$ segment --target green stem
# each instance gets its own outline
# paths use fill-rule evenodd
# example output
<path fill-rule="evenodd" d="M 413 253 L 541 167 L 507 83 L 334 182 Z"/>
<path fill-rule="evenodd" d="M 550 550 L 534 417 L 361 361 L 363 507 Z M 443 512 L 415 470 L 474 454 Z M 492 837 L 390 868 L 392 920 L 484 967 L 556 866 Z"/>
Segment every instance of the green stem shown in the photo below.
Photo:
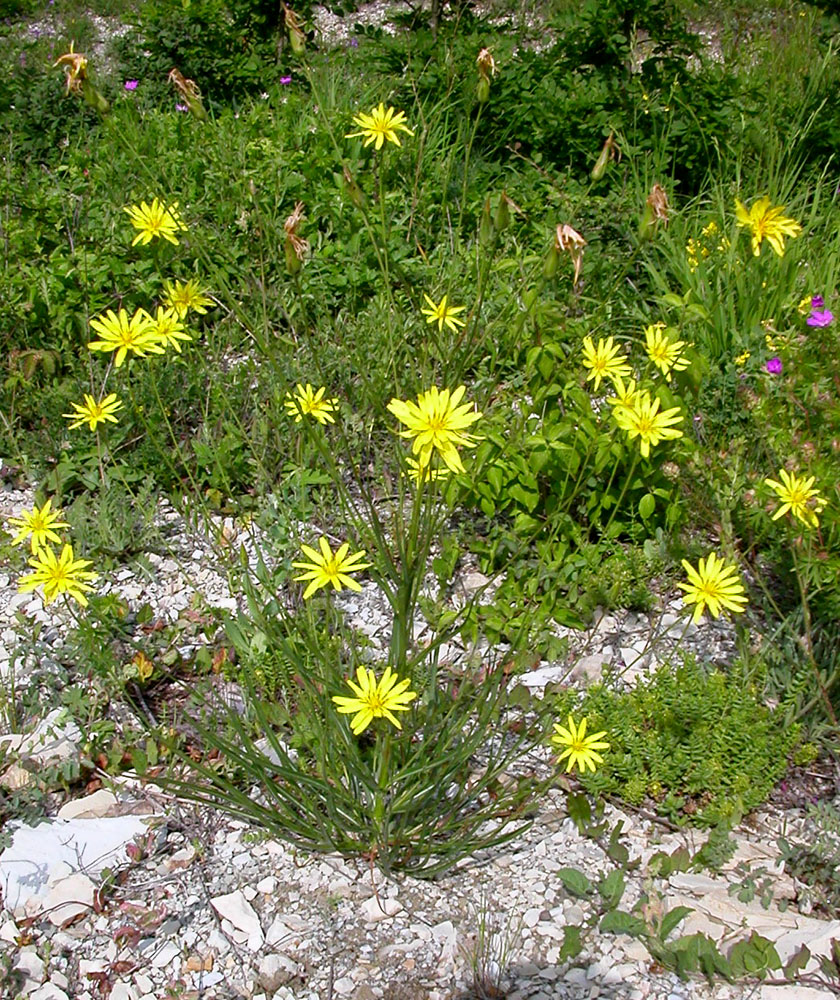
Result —
<path fill-rule="evenodd" d="M 463 181 L 461 202 L 458 221 L 458 229 L 459 235 L 461 231 L 467 196 L 468 182 L 468 172 L 471 152 L 475 139 L 483 108 L 483 104 L 479 103 L 478 110 L 473 123 L 473 126 L 465 152 Z"/>
<path fill-rule="evenodd" d="M 793 551 L 793 560 L 794 570 L 800 595 L 803 617 L 803 646 L 809 663 L 814 673 L 815 680 L 817 685 L 829 719 L 834 727 L 838 728 L 838 719 L 827 690 L 824 684 L 813 652 L 812 623 L 807 593 L 807 587 L 800 571 L 799 561 L 795 545 Z M 809 537 L 808 547 L 810 555 L 811 544 Z"/>
<path fill-rule="evenodd" d="M 374 823 L 372 831 L 376 842 L 370 846 L 376 849 L 378 854 L 387 854 L 388 844 L 388 822 L 386 816 L 386 799 L 391 783 L 390 779 L 391 745 L 392 735 L 389 727 L 383 735 L 377 735 L 376 749 L 375 775 L 377 787 L 374 803 L 373 814 Z"/>

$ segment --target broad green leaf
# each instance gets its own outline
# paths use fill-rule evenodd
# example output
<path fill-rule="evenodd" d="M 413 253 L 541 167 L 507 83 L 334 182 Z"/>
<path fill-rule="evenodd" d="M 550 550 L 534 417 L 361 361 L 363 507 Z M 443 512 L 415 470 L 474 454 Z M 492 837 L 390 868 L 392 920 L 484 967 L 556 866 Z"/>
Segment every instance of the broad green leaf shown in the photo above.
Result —
<path fill-rule="evenodd" d="M 604 914 L 599 925 L 602 932 L 626 934 L 636 936 L 646 933 L 646 926 L 643 920 L 624 911 L 614 910 Z"/>
<path fill-rule="evenodd" d="M 593 885 L 587 876 L 577 868 L 565 867 L 558 870 L 557 874 L 567 891 L 576 896 L 582 898 L 586 898 L 590 896 L 593 890 Z"/>

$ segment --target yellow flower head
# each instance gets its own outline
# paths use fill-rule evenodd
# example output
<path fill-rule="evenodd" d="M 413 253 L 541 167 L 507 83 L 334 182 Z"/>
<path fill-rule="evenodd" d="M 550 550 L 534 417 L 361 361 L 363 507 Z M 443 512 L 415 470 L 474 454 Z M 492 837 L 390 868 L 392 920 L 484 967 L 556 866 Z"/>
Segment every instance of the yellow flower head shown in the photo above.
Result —
<path fill-rule="evenodd" d="M 397 729 L 401 729 L 401 724 L 393 712 L 409 710 L 409 703 L 417 697 L 417 693 L 409 690 L 410 679 L 398 680 L 397 676 L 389 666 L 378 683 L 373 670 L 361 667 L 356 670 L 357 683 L 348 678 L 347 682 L 356 697 L 333 696 L 332 701 L 338 706 L 337 711 L 341 714 L 356 713 L 351 722 L 351 728 L 354 735 L 359 735 L 364 731 L 374 718 L 387 718 Z"/>
<path fill-rule="evenodd" d="M 358 592 L 362 588 L 349 574 L 369 568 L 371 564 L 358 562 L 366 555 L 364 550 L 348 556 L 349 544 L 344 542 L 334 554 L 326 538 L 322 536 L 319 542 L 320 552 L 306 545 L 300 547 L 311 562 L 293 562 L 292 567 L 307 571 L 293 578 L 299 582 L 310 581 L 303 596 L 306 600 L 319 589 L 332 585 L 336 591 L 340 591 L 343 585 Z"/>
<path fill-rule="evenodd" d="M 87 423 L 90 430 L 94 431 L 99 423 L 107 421 L 117 423 L 114 413 L 124 405 L 118 399 L 115 393 L 110 394 L 98 402 L 89 394 L 85 393 L 83 397 L 84 404 L 70 403 L 76 412 L 61 414 L 74 421 L 69 425 L 69 429 L 76 429 Z"/>
<path fill-rule="evenodd" d="M 556 760 L 559 764 L 568 757 L 566 769 L 569 773 L 577 765 L 581 773 L 585 772 L 588 766 L 594 773 L 597 764 L 603 763 L 603 759 L 597 751 L 609 748 L 609 744 L 601 739 L 607 734 L 605 730 L 586 736 L 587 718 L 583 718 L 577 727 L 571 714 L 568 718 L 568 729 L 555 722 L 554 726 L 555 734 L 549 740 L 559 748 L 564 748 Z"/>
<path fill-rule="evenodd" d="M 68 523 L 60 520 L 61 510 L 51 511 L 51 499 L 48 498 L 40 509 L 34 504 L 32 511 L 26 511 L 19 517 L 9 517 L 9 524 L 20 529 L 12 540 L 12 544 L 20 544 L 29 536 L 31 550 L 34 555 L 49 541 L 61 544 L 62 540 L 54 529 L 68 527 Z"/>
<path fill-rule="evenodd" d="M 83 54 L 74 52 L 74 44 L 72 40 L 69 51 L 58 58 L 53 65 L 55 67 L 61 65 L 65 67 L 67 93 L 82 94 L 83 84 L 87 78 L 87 70 L 88 60 Z"/>
<path fill-rule="evenodd" d="M 422 482 L 437 481 L 447 477 L 451 471 L 447 468 L 435 468 L 428 464 L 423 465 L 409 456 L 406 460 L 408 468 L 406 475 L 416 484 Z"/>
<path fill-rule="evenodd" d="M 590 335 L 583 338 L 583 367 L 590 369 L 585 381 L 594 380 L 593 388 L 597 391 L 603 378 L 608 378 L 614 382 L 616 378 L 622 378 L 628 376 L 632 373 L 631 368 L 627 365 L 625 355 L 620 353 L 620 345 L 614 343 L 613 337 L 599 340 L 596 348 Z"/>
<path fill-rule="evenodd" d="M 321 424 L 334 423 L 333 413 L 337 411 L 339 402 L 337 398 L 324 398 L 326 389 L 322 387 L 316 392 L 308 382 L 305 387 L 297 383 L 297 393 L 294 397 L 288 392 L 284 405 L 289 414 L 295 417 L 295 422 L 298 423 L 302 420 L 304 415 L 310 415 Z"/>
<path fill-rule="evenodd" d="M 718 618 L 723 608 L 736 613 L 743 612 L 748 602 L 736 566 L 725 563 L 712 552 L 705 560 L 701 558 L 696 569 L 686 560 L 681 561 L 688 577 L 688 582 L 677 584 L 685 593 L 683 598 L 684 604 L 695 604 L 692 620 L 697 623 L 707 607 L 713 618 Z"/>
<path fill-rule="evenodd" d="M 458 326 L 465 326 L 465 322 L 455 315 L 461 312 L 467 307 L 461 306 L 456 307 L 448 304 L 446 294 L 437 305 L 428 295 L 424 294 L 426 301 L 430 307 L 421 309 L 422 314 L 426 316 L 428 325 L 437 321 L 440 332 L 444 325 L 456 332 Z"/>
<path fill-rule="evenodd" d="M 212 299 L 206 297 L 200 289 L 197 279 L 191 279 L 185 283 L 176 280 L 173 285 L 168 281 L 164 283 L 165 292 L 164 299 L 165 303 L 177 313 L 179 318 L 183 320 L 190 310 L 203 315 L 207 312 L 206 307 L 214 304 Z"/>
<path fill-rule="evenodd" d="M 166 308 L 158 307 L 156 315 L 152 321 L 151 331 L 158 344 L 165 346 L 171 345 L 180 354 L 181 348 L 179 341 L 191 341 L 192 337 L 186 333 L 177 311 L 173 308 Z"/>
<path fill-rule="evenodd" d="M 741 201 L 736 199 L 736 223 L 738 227 L 748 228 L 751 232 L 752 251 L 755 256 L 759 255 L 762 242 L 765 238 L 779 257 L 784 254 L 784 236 L 795 238 L 802 234 L 802 228 L 796 221 L 783 215 L 784 206 L 773 206 L 769 197 L 760 197 L 748 210 Z"/>
<path fill-rule="evenodd" d="M 682 355 L 682 350 L 688 345 L 682 340 L 671 340 L 664 324 L 658 323 L 645 327 L 646 352 L 653 363 L 670 382 L 672 371 L 682 371 L 689 367 L 689 360 Z"/>
<path fill-rule="evenodd" d="M 174 245 L 180 244 L 176 234 L 187 229 L 182 219 L 176 202 L 169 206 L 156 197 L 150 206 L 144 200 L 140 205 L 125 207 L 133 226 L 140 231 L 132 242 L 132 246 L 140 242 L 145 245 L 149 243 L 153 238 L 162 237 Z"/>
<path fill-rule="evenodd" d="M 734 357 L 734 364 L 739 367 L 743 366 L 751 356 L 751 351 L 746 350 Z"/>
<path fill-rule="evenodd" d="M 48 604 L 58 596 L 64 593 L 78 601 L 82 606 L 86 606 L 88 602 L 84 592 L 93 590 L 92 586 L 86 581 L 94 579 L 96 574 L 85 569 L 91 564 L 91 560 L 75 559 L 71 544 L 64 544 L 60 557 L 56 555 L 50 547 L 41 548 L 29 562 L 35 571 L 21 578 L 18 589 L 20 593 L 32 591 L 38 587 L 43 587 L 44 601 Z"/>
<path fill-rule="evenodd" d="M 378 107 L 372 109 L 370 114 L 360 113 L 353 117 L 353 123 L 359 126 L 360 131 L 346 134 L 346 138 L 361 136 L 365 136 L 364 147 L 375 142 L 375 149 L 379 151 L 386 139 L 398 146 L 402 145 L 396 131 L 402 131 L 413 137 L 413 133 L 405 124 L 405 112 L 396 112 L 392 106 L 386 110 L 382 102 Z"/>
<path fill-rule="evenodd" d="M 437 453 L 452 472 L 460 473 L 465 472 L 457 447 L 474 447 L 475 437 L 464 431 L 483 415 L 467 404 L 458 405 L 465 392 L 465 386 L 461 385 L 450 394 L 448 388 L 440 391 L 434 386 L 426 392 L 418 395 L 417 402 L 392 399 L 386 408 L 409 430 L 399 432 L 402 437 L 414 438 L 413 451 L 420 466 L 429 466 L 433 451 Z"/>
<path fill-rule="evenodd" d="M 651 399 L 647 391 L 638 395 L 631 409 L 624 411 L 620 417 L 614 412 L 617 422 L 628 434 L 631 439 L 639 437 L 641 455 L 644 459 L 649 457 L 650 447 L 666 439 L 675 439 L 682 436 L 682 431 L 673 426 L 683 421 L 679 406 L 659 413 L 660 399 Z"/>
<path fill-rule="evenodd" d="M 607 402 L 613 407 L 613 416 L 619 426 L 625 428 L 629 412 L 635 408 L 637 400 L 648 395 L 647 391 L 638 389 L 635 380 L 631 379 L 625 384 L 621 377 L 615 377 L 613 384 L 616 395 L 607 398 Z"/>
<path fill-rule="evenodd" d="M 100 336 L 100 340 L 90 342 L 87 346 L 91 350 L 105 352 L 116 351 L 115 367 L 120 368 L 129 350 L 139 357 L 144 357 L 149 353 L 165 353 L 159 344 L 153 328 L 154 320 L 142 309 L 138 309 L 129 320 L 126 310 L 120 308 L 118 316 L 111 309 L 104 315 L 90 321 L 90 325 Z"/>
<path fill-rule="evenodd" d="M 775 491 L 782 504 L 773 515 L 773 520 L 777 520 L 789 511 L 799 520 L 810 527 L 818 527 L 818 515 L 827 504 L 827 499 L 821 496 L 818 489 L 813 488 L 815 477 L 799 477 L 795 474 L 788 473 L 785 469 L 779 469 L 780 482 L 767 478 L 764 482 Z"/>

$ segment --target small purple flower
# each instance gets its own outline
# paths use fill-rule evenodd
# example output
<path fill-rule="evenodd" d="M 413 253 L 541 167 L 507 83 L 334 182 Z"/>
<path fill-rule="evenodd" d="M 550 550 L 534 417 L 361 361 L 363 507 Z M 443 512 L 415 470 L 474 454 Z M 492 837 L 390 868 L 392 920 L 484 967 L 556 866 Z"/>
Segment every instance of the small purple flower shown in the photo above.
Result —
<path fill-rule="evenodd" d="M 811 305 L 813 309 L 822 309 L 824 306 L 824 300 L 823 296 L 819 295 L 814 295 L 811 299 Z"/>
<path fill-rule="evenodd" d="M 180 103 L 175 103 L 175 110 L 179 112 L 188 112 L 189 110 L 188 105 Z"/>
<path fill-rule="evenodd" d="M 139 84 L 139 80 L 134 79 L 125 81 L 124 89 L 128 91 L 132 91 L 136 90 Z"/>
<path fill-rule="evenodd" d="M 350 46 L 354 48 L 358 48 L 359 43 L 358 38 L 354 37 L 351 37 L 349 41 Z"/>
<path fill-rule="evenodd" d="M 287 85 L 291 83 L 292 79 L 291 75 L 281 77 L 279 81 L 281 85 Z"/>
<path fill-rule="evenodd" d="M 826 309 L 825 310 L 813 309 L 806 321 L 806 324 L 811 327 L 827 327 L 834 319 L 833 314 L 830 310 Z"/>
<path fill-rule="evenodd" d="M 768 373 L 775 375 L 781 374 L 783 367 L 781 359 L 777 357 L 774 357 L 767 360 L 765 367 Z"/>

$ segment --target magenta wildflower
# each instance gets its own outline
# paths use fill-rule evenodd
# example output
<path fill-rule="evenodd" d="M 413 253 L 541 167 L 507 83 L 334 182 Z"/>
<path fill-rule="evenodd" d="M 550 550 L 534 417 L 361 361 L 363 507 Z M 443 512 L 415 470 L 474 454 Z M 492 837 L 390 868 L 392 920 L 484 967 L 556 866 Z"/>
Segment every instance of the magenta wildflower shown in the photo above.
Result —
<path fill-rule="evenodd" d="M 823 296 L 819 295 L 814 295 L 811 299 L 811 305 L 812 309 L 822 309 L 824 306 L 824 300 Z"/>
<path fill-rule="evenodd" d="M 279 81 L 281 85 L 287 85 L 291 83 L 292 79 L 291 75 L 281 77 Z"/>
<path fill-rule="evenodd" d="M 124 89 L 128 91 L 132 91 L 136 90 L 139 84 L 139 80 L 134 79 L 125 81 L 124 85 Z"/>
<path fill-rule="evenodd" d="M 175 110 L 179 112 L 189 112 L 189 107 L 185 104 L 179 103 L 175 103 Z"/>
<path fill-rule="evenodd" d="M 783 367 L 781 359 L 777 357 L 769 358 L 765 365 L 767 372 L 774 375 L 781 374 Z"/>
<path fill-rule="evenodd" d="M 806 320 L 806 324 L 811 327 L 826 327 L 833 321 L 834 317 L 831 311 L 827 309 L 812 309 L 811 313 Z"/>

